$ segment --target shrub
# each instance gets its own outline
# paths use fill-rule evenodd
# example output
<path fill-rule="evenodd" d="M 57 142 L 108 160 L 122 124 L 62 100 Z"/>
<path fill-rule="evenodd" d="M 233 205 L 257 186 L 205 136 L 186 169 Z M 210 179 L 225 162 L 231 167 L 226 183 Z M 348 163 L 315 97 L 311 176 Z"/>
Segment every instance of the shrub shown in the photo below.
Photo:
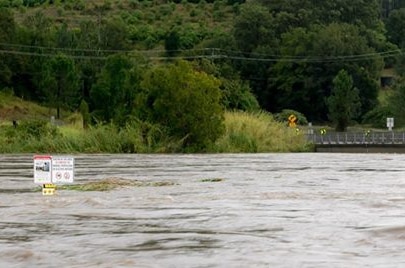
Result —
<path fill-rule="evenodd" d="M 139 7 L 139 0 L 128 0 L 129 2 L 129 7 L 134 9 Z"/>
<path fill-rule="evenodd" d="M 225 13 L 223 11 L 219 10 L 215 10 L 213 14 L 213 17 L 215 21 L 219 22 L 224 20 Z"/>
<path fill-rule="evenodd" d="M 10 5 L 10 4 L 9 0 L 0 0 L 0 8 L 3 7 L 9 7 Z"/>
<path fill-rule="evenodd" d="M 370 111 L 364 115 L 362 123 L 365 124 L 369 124 L 373 127 L 378 128 L 385 128 L 386 126 L 387 117 L 394 117 L 394 113 L 392 108 L 388 106 L 377 106 L 377 107 Z"/>
<path fill-rule="evenodd" d="M 27 120 L 25 121 L 21 121 L 16 129 L 16 132 L 17 136 L 23 139 L 40 139 L 46 137 L 55 137 L 60 134 L 57 129 L 56 126 L 52 125 L 47 121 L 43 120 Z"/>
<path fill-rule="evenodd" d="M 184 139 L 185 150 L 198 151 L 202 150 L 217 139 L 223 133 L 223 109 L 220 103 L 221 93 L 219 86 L 219 81 L 212 76 L 193 70 L 190 63 L 183 61 L 165 66 L 159 66 L 154 68 L 147 73 L 144 80 L 141 84 L 148 97 L 144 105 L 146 121 L 159 125 L 168 130 L 168 134 L 179 139 Z"/>
<path fill-rule="evenodd" d="M 45 0 L 23 0 L 23 5 L 25 6 L 32 7 L 41 5 L 47 1 Z"/>
<path fill-rule="evenodd" d="M 82 0 L 78 0 L 74 1 L 74 2 L 72 7 L 74 11 L 75 10 L 80 11 L 85 10 L 86 6 L 86 3 Z"/>
<path fill-rule="evenodd" d="M 295 122 L 299 125 L 307 125 L 308 123 L 308 121 L 306 117 L 301 113 L 297 111 L 289 109 L 283 109 L 282 112 L 275 114 L 274 117 L 277 121 L 283 123 L 287 125 L 288 123 L 288 119 L 290 115 L 294 115 L 297 119 L 297 122 Z"/>
<path fill-rule="evenodd" d="M 199 9 L 195 8 L 193 8 L 190 12 L 190 17 L 195 17 L 199 15 L 201 13 Z"/>
<path fill-rule="evenodd" d="M 251 111 L 259 110 L 260 106 L 256 98 L 251 91 L 249 85 L 245 82 L 238 80 L 223 80 L 221 88 L 223 93 L 222 100 L 223 105 L 228 109 L 232 110 L 234 109 L 238 110 Z"/>
<path fill-rule="evenodd" d="M 169 4 L 164 4 L 159 7 L 159 12 L 161 16 L 167 16 L 172 14 L 173 10 L 172 6 Z"/>
<path fill-rule="evenodd" d="M 23 6 L 23 0 L 11 0 L 10 3 L 11 1 L 11 5 L 12 7 L 16 7 L 18 8 Z"/>

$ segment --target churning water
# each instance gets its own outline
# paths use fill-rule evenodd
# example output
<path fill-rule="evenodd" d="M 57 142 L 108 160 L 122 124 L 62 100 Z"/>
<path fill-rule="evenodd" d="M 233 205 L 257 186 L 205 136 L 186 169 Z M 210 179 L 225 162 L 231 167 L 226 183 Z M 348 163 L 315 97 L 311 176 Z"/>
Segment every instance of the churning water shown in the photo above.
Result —
<path fill-rule="evenodd" d="M 387 154 L 302 154 L 137 155 L 76 155 L 75 183 L 112 177 L 150 181 L 164 181 L 175 183 L 170 186 L 125 187 L 106 192 L 85 192 L 61 190 L 54 196 L 42 196 L 41 192 L 33 192 L 33 155 L 0 155 L 0 267 L 380 267 L 405 267 L 405 155 Z"/>

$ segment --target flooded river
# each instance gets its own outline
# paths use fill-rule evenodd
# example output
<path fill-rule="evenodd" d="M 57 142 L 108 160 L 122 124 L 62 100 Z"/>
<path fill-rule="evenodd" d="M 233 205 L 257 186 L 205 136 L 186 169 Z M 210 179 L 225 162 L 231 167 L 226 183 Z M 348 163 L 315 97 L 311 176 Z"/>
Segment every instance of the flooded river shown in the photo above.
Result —
<path fill-rule="evenodd" d="M 80 183 L 112 177 L 145 181 L 170 182 L 174 185 L 161 186 L 125 187 L 105 192 L 87 192 L 59 190 L 55 196 L 42 196 L 41 192 L 33 192 L 33 155 L 0 155 L 0 267 L 214 267 L 405 267 L 405 155 L 395 154 L 229 154 L 207 155 L 75 155 L 75 182 Z"/>

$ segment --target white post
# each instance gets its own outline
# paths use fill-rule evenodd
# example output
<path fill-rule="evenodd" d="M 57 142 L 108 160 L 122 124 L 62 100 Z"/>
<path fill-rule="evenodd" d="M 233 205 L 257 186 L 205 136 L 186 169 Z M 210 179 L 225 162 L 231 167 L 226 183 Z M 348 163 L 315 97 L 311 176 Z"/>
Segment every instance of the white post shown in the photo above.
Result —
<path fill-rule="evenodd" d="M 394 118 L 387 118 L 387 127 L 389 131 L 392 131 L 392 129 L 394 126 Z"/>

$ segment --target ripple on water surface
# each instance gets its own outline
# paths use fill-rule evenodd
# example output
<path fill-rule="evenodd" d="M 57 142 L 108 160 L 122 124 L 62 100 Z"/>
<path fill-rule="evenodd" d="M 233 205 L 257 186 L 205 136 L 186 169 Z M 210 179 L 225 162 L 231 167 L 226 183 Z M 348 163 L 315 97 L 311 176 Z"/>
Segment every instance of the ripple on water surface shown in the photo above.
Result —
<path fill-rule="evenodd" d="M 401 267 L 405 266 L 405 218 L 403 214 L 405 204 L 404 155 L 361 154 L 205 154 L 199 155 L 76 155 L 76 182 L 86 182 L 111 177 L 143 181 L 168 181 L 174 183 L 158 187 L 149 184 L 142 187 L 123 187 L 108 191 L 83 191 L 59 190 L 56 196 L 43 197 L 33 183 L 32 155 L 0 155 L 0 267 L 81 267 Z"/>

